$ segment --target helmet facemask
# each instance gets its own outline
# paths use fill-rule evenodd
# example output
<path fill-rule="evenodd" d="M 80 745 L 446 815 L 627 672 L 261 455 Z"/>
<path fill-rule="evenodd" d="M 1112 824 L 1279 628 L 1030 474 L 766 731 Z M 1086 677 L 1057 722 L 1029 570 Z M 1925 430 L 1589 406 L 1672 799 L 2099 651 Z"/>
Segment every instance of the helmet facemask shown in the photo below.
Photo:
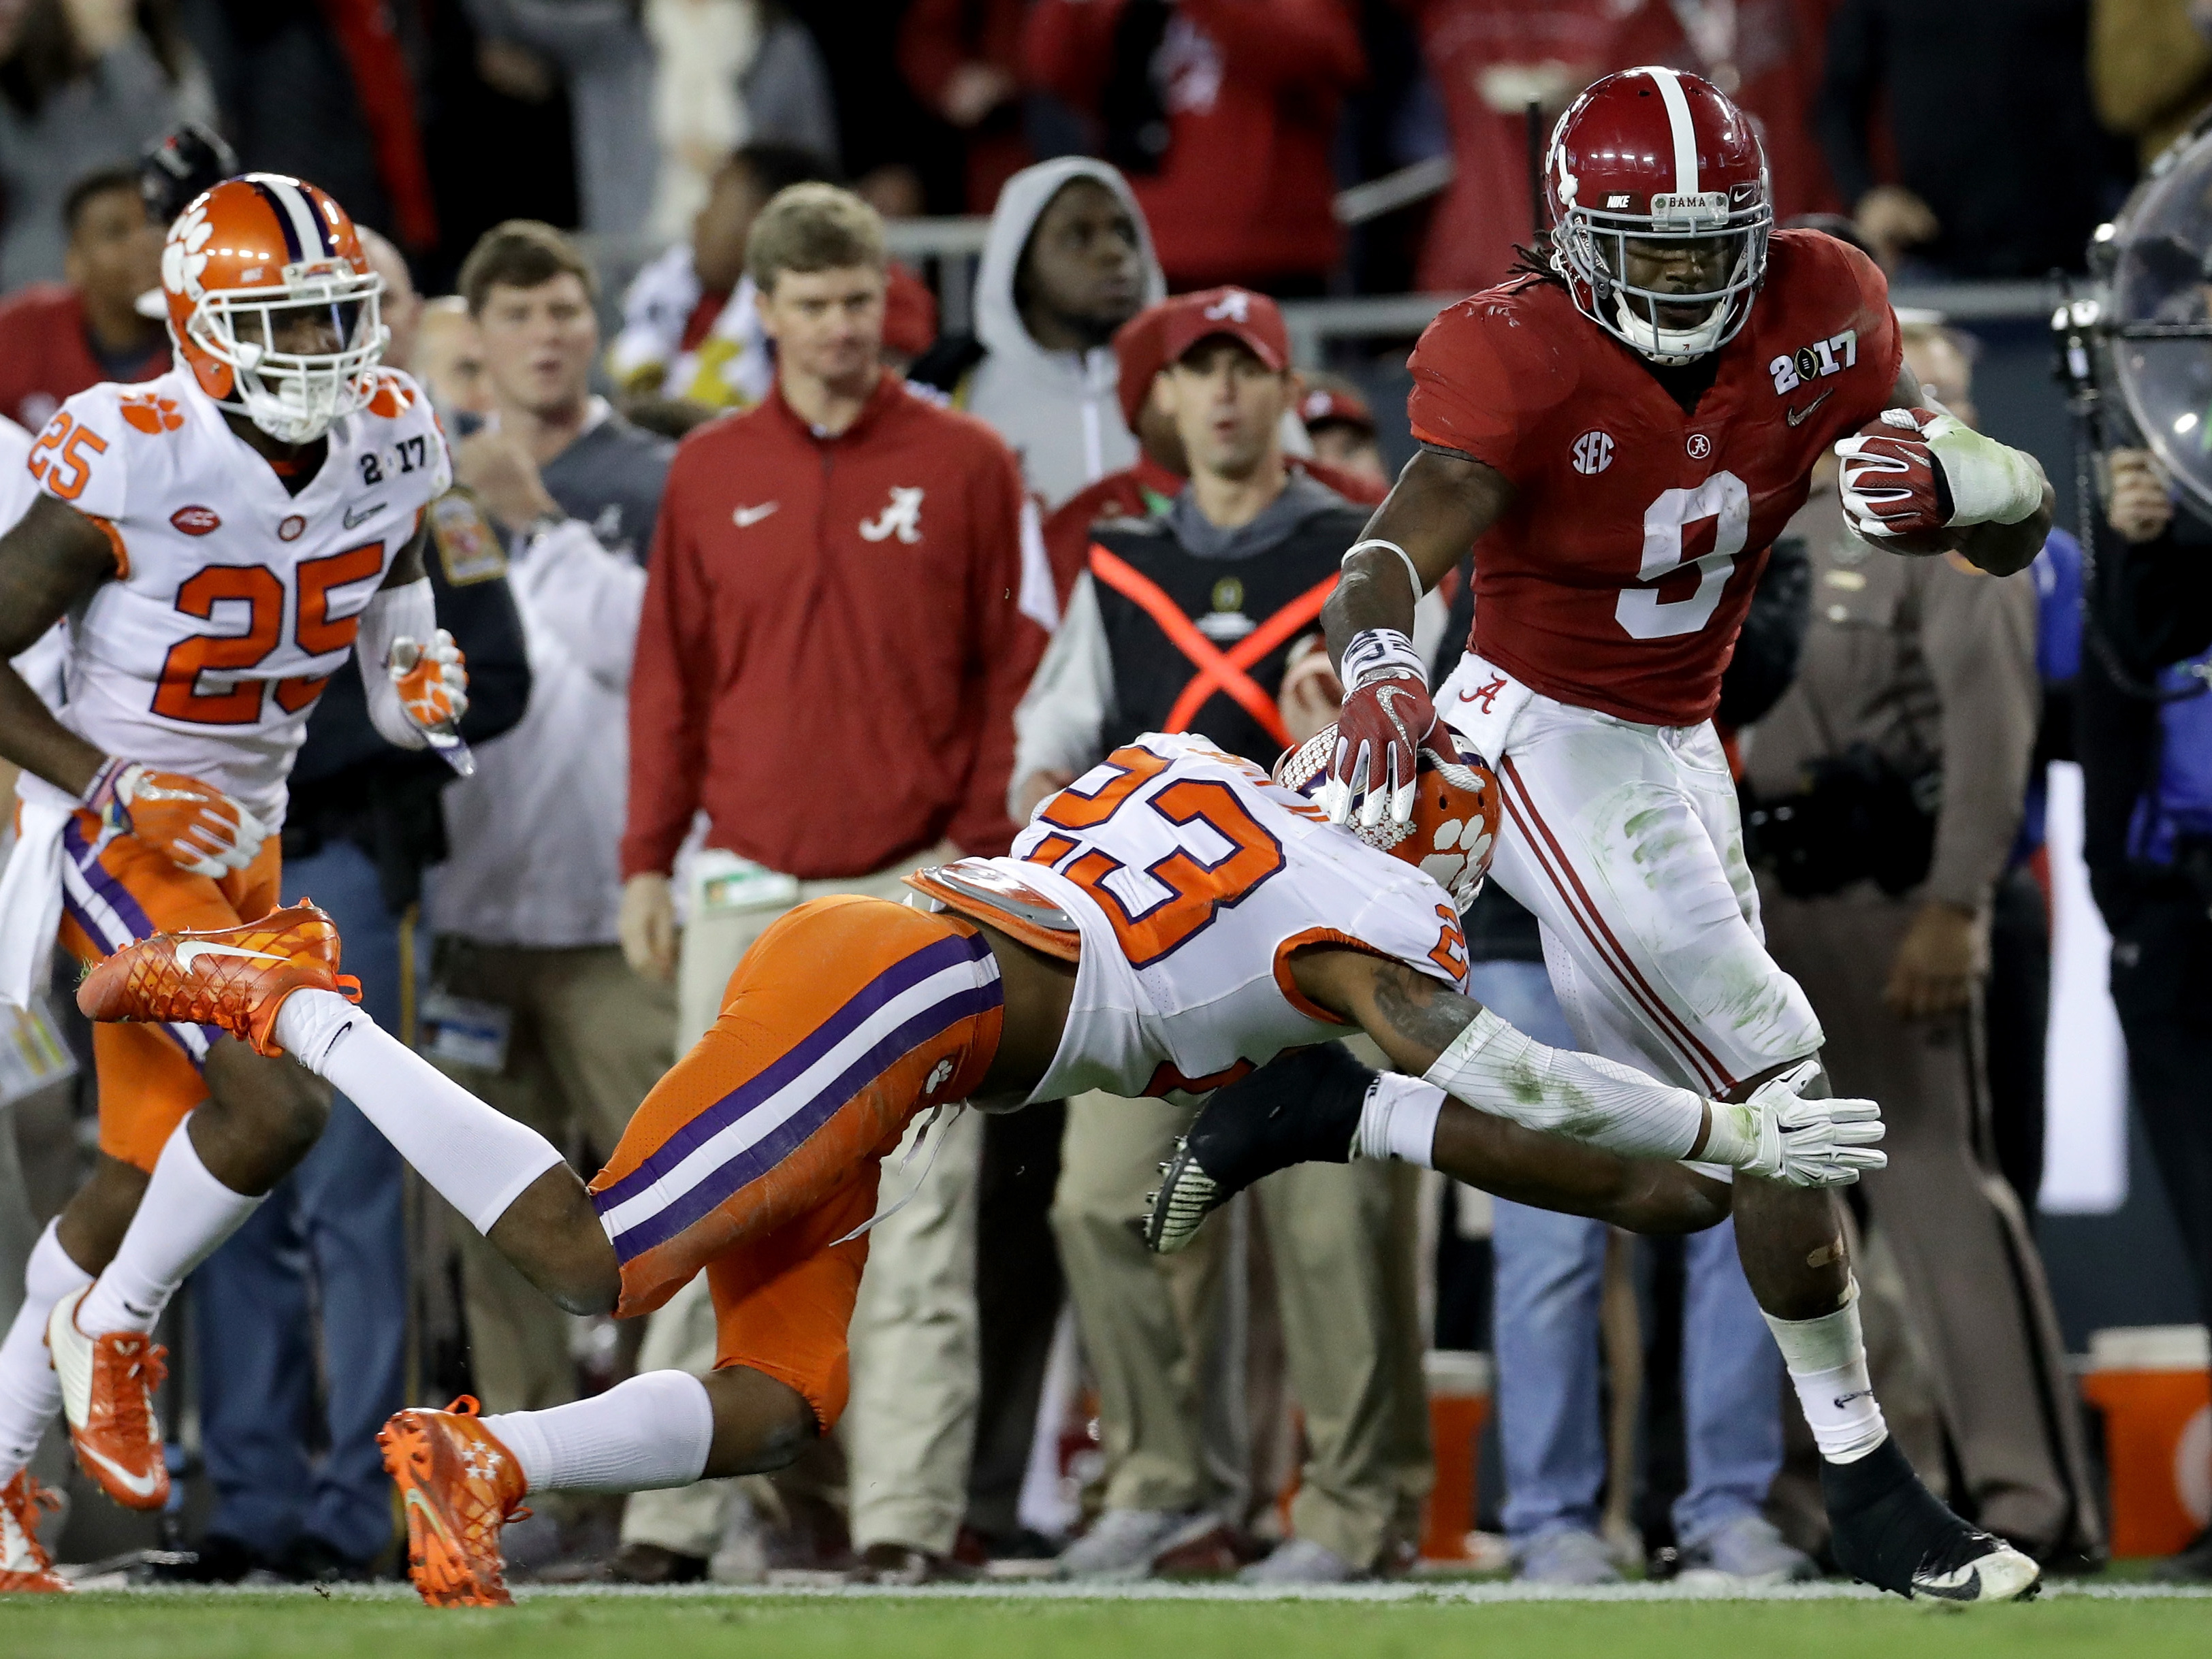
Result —
<path fill-rule="evenodd" d="M 1742 328 L 1763 276 L 1772 216 L 1763 184 L 1754 200 L 1732 212 L 1729 192 L 1653 196 L 1649 214 L 1609 211 L 1571 203 L 1553 235 L 1553 267 L 1567 278 L 1578 310 L 1644 356 L 1664 366 L 1681 366 L 1721 348 Z M 1655 264 L 1675 249 L 1689 252 L 1699 267 L 1711 272 L 1694 291 L 1682 292 L 1636 283 L 1631 260 Z M 1702 319 L 1686 326 L 1664 313 L 1701 308 Z"/>
<path fill-rule="evenodd" d="M 219 406 L 246 416 L 259 429 L 280 442 L 298 446 L 322 437 L 335 421 L 365 406 L 375 392 L 374 371 L 390 337 L 380 319 L 381 276 L 356 270 L 348 259 L 333 259 L 285 267 L 282 287 L 218 289 L 204 293 L 194 306 L 187 327 L 193 346 L 232 370 L 233 392 Z M 285 337 L 312 319 L 325 322 L 325 338 L 338 342 L 337 350 L 284 349 Z"/>

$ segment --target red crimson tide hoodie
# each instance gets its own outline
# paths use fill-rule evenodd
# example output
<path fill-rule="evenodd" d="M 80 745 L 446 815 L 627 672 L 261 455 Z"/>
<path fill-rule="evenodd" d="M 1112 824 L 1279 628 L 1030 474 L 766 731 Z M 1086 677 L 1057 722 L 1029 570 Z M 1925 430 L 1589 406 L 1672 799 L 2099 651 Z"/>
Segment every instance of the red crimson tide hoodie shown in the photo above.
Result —
<path fill-rule="evenodd" d="M 684 441 L 669 471 L 653 541 L 630 691 L 629 801 L 623 874 L 668 871 L 698 808 L 710 819 L 707 843 L 799 878 L 836 879 L 873 872 L 949 838 L 970 854 L 1003 854 L 1013 832 L 1004 807 L 1012 757 L 1012 714 L 1045 646 L 1044 630 L 1023 611 L 1025 540 L 1031 547 L 1030 580 L 1050 615 L 1049 581 L 1033 528 L 1025 534 L 1022 485 L 1016 459 L 988 426 L 915 397 L 887 372 L 856 422 L 837 436 L 818 436 L 776 392 L 754 409 L 708 423 Z"/>

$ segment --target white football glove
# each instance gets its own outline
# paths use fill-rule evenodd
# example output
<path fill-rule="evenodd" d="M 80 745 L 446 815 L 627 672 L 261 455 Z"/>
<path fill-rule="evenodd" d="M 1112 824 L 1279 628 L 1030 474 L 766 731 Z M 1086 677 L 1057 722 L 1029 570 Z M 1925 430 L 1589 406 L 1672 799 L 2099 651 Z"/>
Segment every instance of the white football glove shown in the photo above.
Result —
<path fill-rule="evenodd" d="M 1723 1164 L 1795 1187 L 1829 1187 L 1856 1183 L 1863 1171 L 1887 1167 L 1887 1155 L 1876 1146 L 1887 1131 L 1875 1101 L 1844 1098 L 1803 1098 L 1797 1093 L 1820 1076 L 1819 1062 L 1808 1060 L 1765 1084 L 1744 1103 L 1710 1101 L 1711 1128 L 1706 1146 L 1695 1161 Z"/>
<path fill-rule="evenodd" d="M 252 864 L 270 831 L 243 804 L 204 781 L 186 775 L 152 769 L 137 762 L 111 758 L 95 777 L 83 800 L 111 826 L 158 847 L 179 869 L 217 881 Z"/>
<path fill-rule="evenodd" d="M 426 732 L 446 733 L 454 731 L 469 705 L 465 655 L 447 630 L 439 628 L 426 646 L 404 635 L 393 641 L 386 671 L 397 692 L 401 709 L 413 724 Z"/>

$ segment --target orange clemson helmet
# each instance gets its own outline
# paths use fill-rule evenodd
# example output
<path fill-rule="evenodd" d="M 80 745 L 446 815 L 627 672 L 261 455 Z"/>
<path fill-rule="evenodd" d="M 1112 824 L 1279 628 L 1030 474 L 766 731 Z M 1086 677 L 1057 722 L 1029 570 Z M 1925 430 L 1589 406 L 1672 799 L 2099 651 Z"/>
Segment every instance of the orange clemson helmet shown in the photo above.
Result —
<path fill-rule="evenodd" d="M 376 391 L 375 368 L 390 336 L 380 319 L 382 279 L 369 268 L 350 217 L 330 195 L 309 184 L 279 174 L 256 173 L 226 179 L 196 197 L 169 227 L 161 269 L 172 341 L 203 391 L 222 408 L 244 416 L 278 441 L 300 445 L 320 437 L 334 421 L 364 406 Z"/>
<path fill-rule="evenodd" d="M 1401 825 L 1386 816 L 1371 828 L 1354 820 L 1340 827 L 1364 842 L 1424 871 L 1449 894 L 1456 908 L 1463 911 L 1476 897 L 1489 870 L 1502 817 L 1500 793 L 1492 769 L 1458 732 L 1440 723 L 1457 752 L 1447 755 L 1433 746 L 1423 745 L 1417 757 L 1417 791 L 1412 820 Z M 1327 781 L 1338 731 L 1333 723 L 1303 744 L 1285 753 L 1273 768 L 1274 781 L 1310 797 Z"/>

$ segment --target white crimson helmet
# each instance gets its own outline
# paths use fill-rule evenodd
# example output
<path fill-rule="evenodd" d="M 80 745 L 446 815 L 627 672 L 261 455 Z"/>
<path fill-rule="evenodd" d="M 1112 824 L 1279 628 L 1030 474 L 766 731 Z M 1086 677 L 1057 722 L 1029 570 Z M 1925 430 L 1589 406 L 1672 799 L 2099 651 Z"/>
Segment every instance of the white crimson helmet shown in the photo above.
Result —
<path fill-rule="evenodd" d="M 169 331 L 178 354 L 208 397 L 283 443 L 301 444 L 322 436 L 335 421 L 365 406 L 376 392 L 375 369 L 390 336 L 380 319 L 382 279 L 368 266 L 354 224 L 343 208 L 318 187 L 283 175 L 252 173 L 218 183 L 190 203 L 168 229 L 161 266 Z M 278 330 L 308 309 L 327 313 L 337 349 L 316 353 L 278 349 Z"/>
<path fill-rule="evenodd" d="M 1612 74 L 1591 85 L 1562 115 L 1552 136 L 1545 167 L 1547 202 L 1553 222 L 1551 264 L 1569 288 L 1578 311 L 1654 362 L 1680 366 L 1717 349 L 1741 330 L 1765 273 L 1773 209 L 1763 149 L 1749 119 L 1721 91 L 1697 76 L 1649 65 Z M 1721 242 L 1725 260 L 1719 287 L 1681 293 L 1632 285 L 1627 280 L 1627 244 L 1701 247 Z M 1700 307 L 1704 316 L 1687 328 L 1662 324 L 1659 311 Z"/>
<path fill-rule="evenodd" d="M 1415 802 L 1410 822 L 1398 823 L 1386 814 L 1372 827 L 1362 827 L 1356 817 L 1341 827 L 1369 845 L 1416 866 L 1443 887 L 1461 911 L 1478 895 L 1489 867 L 1500 822 L 1500 794 L 1495 776 L 1485 760 L 1448 726 L 1456 753 L 1448 756 L 1425 745 L 1417 757 Z M 1337 743 L 1337 726 L 1333 723 L 1278 760 L 1273 774 L 1276 783 L 1310 797 L 1325 783 Z"/>

